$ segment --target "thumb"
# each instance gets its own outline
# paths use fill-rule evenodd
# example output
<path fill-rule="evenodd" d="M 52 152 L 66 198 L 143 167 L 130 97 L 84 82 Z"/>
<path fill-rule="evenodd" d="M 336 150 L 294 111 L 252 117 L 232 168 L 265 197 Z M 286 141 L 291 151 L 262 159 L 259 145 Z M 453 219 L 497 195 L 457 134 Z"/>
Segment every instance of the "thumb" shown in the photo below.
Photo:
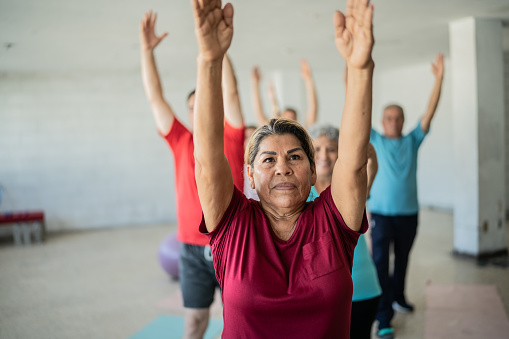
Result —
<path fill-rule="evenodd" d="M 233 25 L 233 19 L 234 11 L 233 7 L 231 3 L 228 3 L 224 6 L 223 11 L 223 17 L 225 22 L 228 27 L 232 27 Z"/>
<path fill-rule="evenodd" d="M 336 11 L 334 14 L 333 18 L 333 22 L 335 29 L 336 34 L 336 38 L 341 36 L 343 31 L 345 28 L 345 17 L 343 13 L 339 11 Z"/>

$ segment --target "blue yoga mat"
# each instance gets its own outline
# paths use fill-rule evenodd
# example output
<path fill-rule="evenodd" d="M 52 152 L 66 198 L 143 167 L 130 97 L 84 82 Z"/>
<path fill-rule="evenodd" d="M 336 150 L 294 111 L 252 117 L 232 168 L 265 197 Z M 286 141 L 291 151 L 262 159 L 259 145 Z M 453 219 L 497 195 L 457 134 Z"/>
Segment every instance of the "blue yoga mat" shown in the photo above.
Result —
<path fill-rule="evenodd" d="M 184 318 L 182 317 L 165 315 L 161 315 L 142 329 L 137 333 L 127 339 L 179 339 L 182 337 L 184 328 Z M 223 320 L 210 319 L 208 327 L 204 337 L 204 339 L 214 339 L 221 333 L 223 326 Z"/>

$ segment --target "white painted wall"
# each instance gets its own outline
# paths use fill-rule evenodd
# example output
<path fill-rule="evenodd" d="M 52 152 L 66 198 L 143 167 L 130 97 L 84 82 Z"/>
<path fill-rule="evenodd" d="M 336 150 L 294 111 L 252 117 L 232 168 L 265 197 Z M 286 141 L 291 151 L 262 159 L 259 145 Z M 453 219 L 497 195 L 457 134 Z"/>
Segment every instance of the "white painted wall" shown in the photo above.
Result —
<path fill-rule="evenodd" d="M 5 192 L 0 210 L 44 209 L 49 230 L 76 229 L 149 223 L 175 220 L 175 208 L 172 154 L 162 138 L 158 136 L 142 88 L 139 71 L 135 70 L 131 73 L 67 73 L 63 74 L 5 73 L 0 76 L 0 184 Z M 185 113 L 185 98 L 194 81 L 187 83 L 167 84 L 166 91 L 177 112 Z"/>

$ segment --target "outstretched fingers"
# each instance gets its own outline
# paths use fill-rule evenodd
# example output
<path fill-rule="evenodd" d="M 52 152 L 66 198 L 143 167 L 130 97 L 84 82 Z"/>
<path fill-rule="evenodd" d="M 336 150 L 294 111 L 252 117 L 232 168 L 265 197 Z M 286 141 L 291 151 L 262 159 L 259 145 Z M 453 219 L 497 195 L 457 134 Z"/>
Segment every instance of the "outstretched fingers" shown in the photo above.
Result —
<path fill-rule="evenodd" d="M 333 19 L 333 23 L 335 28 L 335 35 L 336 39 L 341 38 L 346 28 L 346 21 L 345 17 L 343 13 L 339 11 L 335 11 Z"/>
<path fill-rule="evenodd" d="M 356 0 L 353 6 L 352 15 L 352 19 L 349 23 L 348 28 L 352 33 L 359 31 L 357 30 L 362 30 L 371 29 L 372 10 L 372 6 L 369 4 L 369 0 Z"/>
<path fill-rule="evenodd" d="M 155 23 L 157 18 L 157 13 L 155 12 L 152 17 L 150 21 L 150 24 L 155 27 Z"/>
<path fill-rule="evenodd" d="M 227 3 L 224 8 L 223 10 L 223 14 L 224 20 L 227 26 L 230 27 L 233 25 L 233 19 L 234 11 L 233 7 L 231 3 Z M 219 8 L 221 8 L 221 1 L 219 0 Z"/>
<path fill-rule="evenodd" d="M 191 0 L 191 2 L 193 10 L 193 15 L 196 23 L 199 27 L 201 25 L 202 19 L 201 20 L 202 15 L 203 1 L 200 2 L 199 0 Z"/>
<path fill-rule="evenodd" d="M 347 0 L 346 9 L 345 14 L 347 18 L 353 16 L 353 14 L 355 6 L 355 0 Z"/>
<path fill-rule="evenodd" d="M 346 22 L 347 20 L 342 12 L 336 11 L 334 14 L 333 21 L 335 29 L 335 42 L 339 52 L 346 60 L 351 51 L 351 34 L 346 27 Z"/>

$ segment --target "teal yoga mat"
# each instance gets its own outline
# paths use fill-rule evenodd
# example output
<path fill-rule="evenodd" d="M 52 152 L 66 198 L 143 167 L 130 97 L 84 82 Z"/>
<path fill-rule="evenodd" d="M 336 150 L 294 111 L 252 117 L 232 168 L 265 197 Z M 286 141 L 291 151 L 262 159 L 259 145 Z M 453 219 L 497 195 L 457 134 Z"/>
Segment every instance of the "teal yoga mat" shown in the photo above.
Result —
<path fill-rule="evenodd" d="M 127 339 L 179 339 L 182 337 L 184 328 L 184 318 L 182 317 L 165 315 L 161 315 L 142 329 L 137 333 Z M 204 339 L 214 339 L 221 333 L 223 326 L 222 320 L 214 319 L 210 319 L 208 327 L 204 337 Z"/>

